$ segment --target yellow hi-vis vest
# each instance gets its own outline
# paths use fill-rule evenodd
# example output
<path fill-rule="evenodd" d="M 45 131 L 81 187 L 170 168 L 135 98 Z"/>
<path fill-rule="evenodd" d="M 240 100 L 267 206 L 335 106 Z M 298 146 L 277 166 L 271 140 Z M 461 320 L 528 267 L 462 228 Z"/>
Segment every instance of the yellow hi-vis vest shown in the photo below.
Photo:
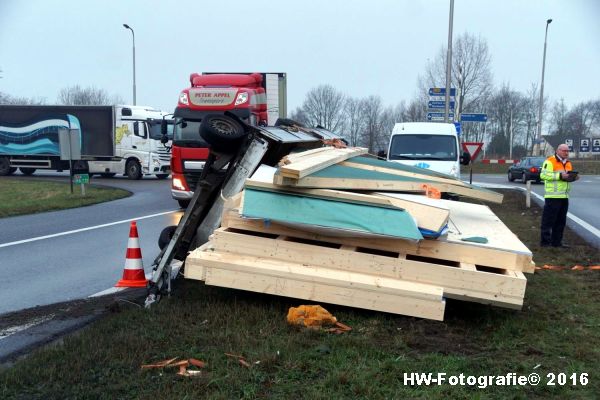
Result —
<path fill-rule="evenodd" d="M 544 161 L 540 175 L 540 177 L 545 183 L 545 198 L 568 198 L 568 194 L 570 190 L 570 182 L 563 181 L 560 176 L 562 172 L 568 171 L 572 170 L 571 162 L 567 160 L 564 164 L 555 157 L 557 156 L 551 156 Z"/>

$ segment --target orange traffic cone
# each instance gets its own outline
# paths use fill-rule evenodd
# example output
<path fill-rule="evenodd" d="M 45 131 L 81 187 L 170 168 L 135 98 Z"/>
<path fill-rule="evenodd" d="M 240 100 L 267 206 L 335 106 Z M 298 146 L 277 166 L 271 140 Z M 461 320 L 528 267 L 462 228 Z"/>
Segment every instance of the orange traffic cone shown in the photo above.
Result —
<path fill-rule="evenodd" d="M 136 222 L 132 221 L 131 223 L 124 270 L 122 279 L 114 286 L 119 287 L 146 287 L 148 281 L 145 277 L 142 260 L 141 250 L 139 244 L 139 239 Z"/>

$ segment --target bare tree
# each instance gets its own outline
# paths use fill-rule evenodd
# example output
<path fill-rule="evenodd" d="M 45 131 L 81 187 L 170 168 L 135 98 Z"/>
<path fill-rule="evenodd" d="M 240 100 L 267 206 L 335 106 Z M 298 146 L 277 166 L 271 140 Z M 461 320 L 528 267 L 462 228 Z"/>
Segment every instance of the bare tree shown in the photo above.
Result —
<path fill-rule="evenodd" d="M 364 127 L 361 137 L 361 141 L 368 149 L 371 154 L 375 154 L 379 150 L 385 149 L 389 132 L 385 135 L 382 128 L 382 115 L 383 109 L 381 97 L 373 95 L 362 101 L 362 105 L 364 114 Z"/>
<path fill-rule="evenodd" d="M 310 125 L 319 125 L 334 132 L 343 129 L 345 95 L 337 90 L 332 85 L 321 85 L 310 90 L 302 106 L 302 111 Z"/>
<path fill-rule="evenodd" d="M 45 99 L 41 98 L 34 98 L 18 97 L 12 96 L 6 93 L 0 92 L 0 104 L 13 105 L 38 105 L 45 104 Z"/>
<path fill-rule="evenodd" d="M 484 39 L 466 32 L 457 37 L 453 44 L 452 71 L 452 86 L 458 89 L 456 109 L 456 114 L 460 114 L 464 111 L 480 112 L 482 104 L 492 91 L 492 76 L 490 68 L 491 58 L 487 43 Z M 427 87 L 444 87 L 446 72 L 446 48 L 442 47 L 436 56 L 427 67 L 425 77 L 418 80 L 422 93 L 426 93 Z"/>
<path fill-rule="evenodd" d="M 364 105 L 362 100 L 353 98 L 347 98 L 344 107 L 345 126 L 344 135 L 348 140 L 351 146 L 356 146 L 359 144 L 361 133 L 364 128 L 364 112 L 363 107 Z"/>
<path fill-rule="evenodd" d="M 99 89 L 92 86 L 83 88 L 78 85 L 68 87 L 61 89 L 58 98 L 58 103 L 66 105 L 107 105 L 123 103 L 123 101 L 121 97 L 117 95 L 111 96 L 103 89 Z"/>

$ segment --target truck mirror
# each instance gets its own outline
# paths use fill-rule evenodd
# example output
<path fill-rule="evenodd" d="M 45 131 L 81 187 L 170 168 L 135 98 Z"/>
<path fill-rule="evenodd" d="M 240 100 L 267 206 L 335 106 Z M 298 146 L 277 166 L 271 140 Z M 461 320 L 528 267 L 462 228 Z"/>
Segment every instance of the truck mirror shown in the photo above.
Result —
<path fill-rule="evenodd" d="M 463 165 L 468 165 L 471 161 L 471 157 L 469 152 L 463 152 L 463 153 L 460 158 L 460 164 Z"/>
<path fill-rule="evenodd" d="M 167 134 L 167 122 L 164 118 L 161 122 L 161 134 L 162 136 L 166 136 Z"/>

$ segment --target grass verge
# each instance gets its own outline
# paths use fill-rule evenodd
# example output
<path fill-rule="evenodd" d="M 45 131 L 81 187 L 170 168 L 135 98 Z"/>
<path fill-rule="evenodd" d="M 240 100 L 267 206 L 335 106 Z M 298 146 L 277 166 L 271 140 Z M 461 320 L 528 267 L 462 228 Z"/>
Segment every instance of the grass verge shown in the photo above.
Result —
<path fill-rule="evenodd" d="M 80 185 L 74 185 L 74 194 L 70 193 L 70 185 L 66 183 L 27 179 L 25 180 L 12 177 L 1 177 L 0 182 L 0 218 L 12 216 L 79 207 L 127 197 L 132 194 L 125 190 L 113 188 L 96 187 L 92 185 L 85 185 L 85 196 L 82 196 Z"/>
<path fill-rule="evenodd" d="M 353 327 L 352 333 L 337 336 L 318 331 L 297 329 L 286 325 L 285 318 L 289 307 L 308 303 L 300 300 L 206 286 L 196 281 L 179 282 L 174 297 L 164 300 L 149 311 L 112 306 L 113 313 L 76 336 L 67 337 L 62 345 L 43 349 L 0 373 L 0 394 L 2 398 L 138 398 L 199 398 L 220 399 L 243 398 L 308 399 L 443 398 L 462 399 L 485 398 L 561 398 L 588 399 L 600 394 L 600 376 L 596 370 L 600 353 L 600 311 L 597 296 L 600 285 L 600 271 L 546 271 L 528 276 L 529 281 L 523 311 L 516 311 L 451 300 L 447 302 L 445 321 L 439 322 L 324 304 L 339 320 Z M 540 208 L 526 209 L 521 192 L 507 191 L 503 206 L 490 206 L 533 252 L 537 265 L 600 264 L 600 255 L 569 231 L 565 239 L 576 247 L 569 252 L 538 248 Z M 543 381 L 539 386 L 491 386 L 484 388 L 446 384 L 429 386 L 404 385 L 403 375 L 412 372 L 441 372 L 451 375 L 497 375 L 538 373 Z M 209 364 L 198 377 L 180 377 L 173 369 L 141 370 L 140 365 L 173 357 L 201 359 Z M 552 373 L 567 376 L 566 384 L 546 385 Z M 240 365 L 235 358 L 227 357 L 225 352 L 243 355 L 250 364 L 249 368 Z M 588 373 L 586 386 L 581 385 L 581 373 Z"/>

